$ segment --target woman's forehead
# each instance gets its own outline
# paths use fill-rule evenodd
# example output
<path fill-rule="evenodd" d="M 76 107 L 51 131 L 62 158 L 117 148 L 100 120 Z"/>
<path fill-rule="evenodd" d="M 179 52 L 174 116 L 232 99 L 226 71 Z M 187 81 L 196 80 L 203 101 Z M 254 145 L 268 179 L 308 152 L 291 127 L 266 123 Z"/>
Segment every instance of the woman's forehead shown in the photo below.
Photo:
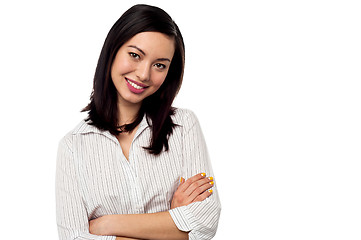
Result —
<path fill-rule="evenodd" d="M 123 45 L 126 47 L 130 47 L 137 48 L 142 54 L 151 56 L 155 56 L 165 58 L 172 58 L 174 53 L 175 47 L 175 43 L 174 38 L 162 33 L 158 32 L 141 32 L 134 36 Z"/>

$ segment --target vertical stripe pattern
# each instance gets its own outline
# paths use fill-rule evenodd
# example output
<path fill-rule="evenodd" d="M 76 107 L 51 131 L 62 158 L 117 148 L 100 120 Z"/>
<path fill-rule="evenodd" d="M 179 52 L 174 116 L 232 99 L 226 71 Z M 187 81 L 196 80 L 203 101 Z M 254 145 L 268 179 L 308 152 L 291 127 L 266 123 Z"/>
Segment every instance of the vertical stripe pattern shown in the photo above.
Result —
<path fill-rule="evenodd" d="M 115 236 L 98 236 L 89 234 L 88 221 L 104 215 L 115 214 L 136 214 L 169 211 L 177 227 L 183 231 L 189 231 L 189 239 L 211 239 L 215 234 L 221 209 L 216 186 L 213 187 L 213 194 L 206 200 L 170 210 L 170 205 L 172 197 L 178 186 L 180 177 L 187 178 L 201 172 L 214 177 L 204 140 L 199 123 L 193 112 L 183 109 L 178 109 L 172 119 L 177 125 L 169 139 L 169 150 L 157 156 L 149 154 L 143 147 L 148 146 L 151 135 L 150 129 L 145 118 L 140 124 L 130 148 L 129 162 L 123 154 L 118 140 L 107 131 L 102 131 L 90 125 L 83 121 L 60 141 L 57 160 L 56 179 L 57 223 L 60 240 L 114 240 Z"/>

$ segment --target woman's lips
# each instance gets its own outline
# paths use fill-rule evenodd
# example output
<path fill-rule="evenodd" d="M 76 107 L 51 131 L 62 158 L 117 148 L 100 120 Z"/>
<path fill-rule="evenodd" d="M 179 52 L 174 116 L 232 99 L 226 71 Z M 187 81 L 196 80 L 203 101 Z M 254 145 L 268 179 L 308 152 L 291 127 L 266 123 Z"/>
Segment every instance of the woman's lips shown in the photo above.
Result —
<path fill-rule="evenodd" d="M 140 83 L 128 78 L 125 78 L 127 85 L 130 91 L 136 94 L 139 94 L 145 91 L 145 90 L 148 86 L 141 83 Z"/>

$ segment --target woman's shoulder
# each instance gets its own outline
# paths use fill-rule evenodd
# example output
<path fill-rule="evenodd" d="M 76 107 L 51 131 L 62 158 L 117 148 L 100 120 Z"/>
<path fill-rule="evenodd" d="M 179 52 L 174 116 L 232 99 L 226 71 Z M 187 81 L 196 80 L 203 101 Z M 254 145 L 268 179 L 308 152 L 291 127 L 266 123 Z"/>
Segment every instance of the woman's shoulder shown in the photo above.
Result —
<path fill-rule="evenodd" d="M 173 122 L 178 125 L 186 127 L 190 127 L 199 122 L 196 115 L 192 110 L 183 108 L 176 108 L 173 116 L 172 117 Z"/>
<path fill-rule="evenodd" d="M 101 130 L 90 124 L 84 119 L 74 126 L 72 130 L 68 131 L 61 139 L 60 142 L 62 143 L 66 143 L 70 144 L 77 136 L 85 134 L 92 132 L 94 133 L 101 132 Z"/>
<path fill-rule="evenodd" d="M 74 135 L 76 134 L 87 125 L 88 125 L 84 119 L 77 124 L 60 139 L 60 144 L 64 144 L 69 145 L 71 143 L 73 136 Z"/>

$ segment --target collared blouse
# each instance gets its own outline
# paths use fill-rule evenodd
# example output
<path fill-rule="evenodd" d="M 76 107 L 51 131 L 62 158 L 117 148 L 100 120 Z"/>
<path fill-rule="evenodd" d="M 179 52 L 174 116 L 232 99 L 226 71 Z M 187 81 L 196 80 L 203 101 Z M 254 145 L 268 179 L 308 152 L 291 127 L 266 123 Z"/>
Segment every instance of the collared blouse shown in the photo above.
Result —
<path fill-rule="evenodd" d="M 170 209 L 173 194 L 178 188 L 181 176 L 186 179 L 196 174 L 204 172 L 209 176 L 214 177 L 205 142 L 199 123 L 193 112 L 183 109 L 177 109 L 172 118 L 174 123 L 178 125 L 174 128 L 173 133 L 169 138 L 169 149 L 156 156 L 148 153 L 143 147 L 149 147 L 151 135 L 151 130 L 144 116 L 137 130 L 129 151 L 129 161 L 125 158 L 117 138 L 108 131 L 103 131 L 83 121 L 60 141 L 58 150 L 56 176 L 56 203 L 58 231 L 61 240 L 115 240 L 115 236 L 97 236 L 89 233 L 89 221 L 104 215 L 117 214 L 138 214 L 168 211 L 179 230 L 189 232 L 189 239 L 210 239 L 215 235 L 218 224 L 221 208 L 216 185 L 213 186 L 213 194 L 203 201 L 192 203 L 186 206 Z"/>

